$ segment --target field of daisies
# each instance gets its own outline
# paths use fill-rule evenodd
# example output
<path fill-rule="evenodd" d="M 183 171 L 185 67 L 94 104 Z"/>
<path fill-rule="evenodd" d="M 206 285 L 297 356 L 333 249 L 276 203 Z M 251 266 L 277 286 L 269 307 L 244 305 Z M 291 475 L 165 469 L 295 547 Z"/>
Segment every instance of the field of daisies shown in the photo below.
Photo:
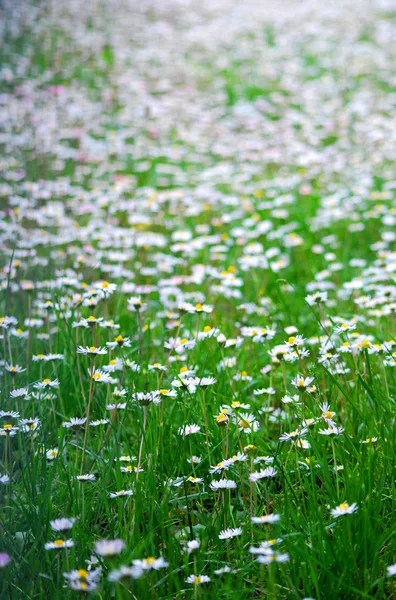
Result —
<path fill-rule="evenodd" d="M 88 598 L 106 600 L 215 600 L 384 600 L 396 598 L 395 491 L 396 325 L 396 120 L 396 7 L 392 0 L 89 0 L 2 0 L 0 10 L 0 600 Z"/>

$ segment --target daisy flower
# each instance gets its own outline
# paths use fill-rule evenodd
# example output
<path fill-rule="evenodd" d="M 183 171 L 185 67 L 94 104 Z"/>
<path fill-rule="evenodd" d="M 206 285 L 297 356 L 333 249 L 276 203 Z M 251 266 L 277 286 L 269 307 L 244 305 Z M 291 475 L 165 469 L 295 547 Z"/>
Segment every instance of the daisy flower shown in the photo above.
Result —
<path fill-rule="evenodd" d="M 266 514 L 268 515 L 264 515 L 257 517 L 252 517 L 250 521 L 254 524 L 274 524 L 280 521 L 280 515 L 274 514 Z"/>
<path fill-rule="evenodd" d="M 113 556 L 120 554 L 125 548 L 125 542 L 120 539 L 115 539 L 113 540 L 100 540 L 95 543 L 95 553 L 99 555 L 104 557 Z"/>
<path fill-rule="evenodd" d="M 341 504 L 335 508 L 331 510 L 331 514 L 333 517 L 337 517 L 342 516 L 347 514 L 351 514 L 357 511 L 357 505 L 358 504 L 354 503 L 350 506 L 346 501 Z"/>
<path fill-rule="evenodd" d="M 42 381 L 35 384 L 34 383 L 34 388 L 39 390 L 44 389 L 51 388 L 55 389 L 59 388 L 59 383 L 58 379 L 56 379 L 52 381 L 48 378 Z"/>
<path fill-rule="evenodd" d="M 79 346 L 77 350 L 77 353 L 85 355 L 106 355 L 108 352 L 106 348 L 97 347 L 93 346 L 89 347 L 85 347 Z"/>
<path fill-rule="evenodd" d="M 186 583 L 194 584 L 195 585 L 199 585 L 205 583 L 209 583 L 210 581 L 210 577 L 205 575 L 189 575 L 185 580 Z"/>
<path fill-rule="evenodd" d="M 109 383 L 113 381 L 109 374 L 107 373 L 103 370 L 95 370 L 93 367 L 92 369 L 88 369 L 88 372 L 91 378 L 98 383 Z"/>
<path fill-rule="evenodd" d="M 314 377 L 305 377 L 302 375 L 297 375 L 291 382 L 292 385 L 296 387 L 299 391 L 306 391 L 314 380 Z"/>
<path fill-rule="evenodd" d="M 258 472 L 254 472 L 249 475 L 249 481 L 254 482 L 256 482 L 264 478 L 266 478 L 273 477 L 277 475 L 277 471 L 272 467 L 268 467 L 265 469 L 263 469 Z"/>
<path fill-rule="evenodd" d="M 214 491 L 230 489 L 236 489 L 237 486 L 235 481 L 234 480 L 226 479 L 222 479 L 218 481 L 215 480 L 211 481 L 209 487 Z"/>
<path fill-rule="evenodd" d="M 76 518 L 59 518 L 49 522 L 51 523 L 50 524 L 51 528 L 53 531 L 65 531 L 70 530 L 73 526 L 76 520 Z"/>
<path fill-rule="evenodd" d="M 143 559 L 139 559 L 133 560 L 133 566 L 144 571 L 157 570 L 168 567 L 170 564 L 161 557 L 157 558 L 151 557 Z"/>
<path fill-rule="evenodd" d="M 218 534 L 218 538 L 222 540 L 229 539 L 242 535 L 242 529 L 243 528 L 240 527 L 236 528 L 229 528 L 221 531 L 219 535 Z"/>
<path fill-rule="evenodd" d="M 183 437 L 199 432 L 201 428 L 197 425 L 196 424 L 192 424 L 190 425 L 186 425 L 178 429 L 178 434 L 182 436 Z"/>
<path fill-rule="evenodd" d="M 47 550 L 55 549 L 70 548 L 74 546 L 74 543 L 72 539 L 65 540 L 61 539 L 58 539 L 53 542 L 47 542 L 44 547 Z"/>
<path fill-rule="evenodd" d="M 113 499 L 115 498 L 122 497 L 128 497 L 133 495 L 133 491 L 131 490 L 122 490 L 115 492 L 111 492 L 109 493 L 109 497 Z"/>

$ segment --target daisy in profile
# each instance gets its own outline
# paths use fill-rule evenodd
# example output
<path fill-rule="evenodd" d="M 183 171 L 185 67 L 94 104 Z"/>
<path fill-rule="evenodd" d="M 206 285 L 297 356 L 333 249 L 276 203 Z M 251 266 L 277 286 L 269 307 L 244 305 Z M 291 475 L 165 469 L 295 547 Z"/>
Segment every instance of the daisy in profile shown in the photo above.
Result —
<path fill-rule="evenodd" d="M 310 386 L 314 380 L 314 377 L 305 377 L 302 375 L 297 375 L 291 382 L 291 384 L 295 387 L 301 392 L 303 392 L 307 390 Z"/>
<path fill-rule="evenodd" d="M 331 515 L 334 517 L 338 517 L 356 512 L 358 508 L 356 502 L 351 505 L 349 505 L 346 501 L 341 504 L 335 508 L 331 510 Z"/>
<path fill-rule="evenodd" d="M 74 477 L 75 480 L 82 482 L 92 482 L 96 480 L 96 478 L 95 474 L 82 474 L 84 475 L 79 475 Z"/>
<path fill-rule="evenodd" d="M 113 349 L 117 347 L 122 347 L 120 348 L 127 347 L 131 347 L 131 341 L 129 337 L 124 338 L 122 335 L 118 335 L 113 342 L 106 342 L 106 346 L 111 349 Z"/>
<path fill-rule="evenodd" d="M 5 437 L 14 437 L 19 430 L 19 427 L 15 426 L 11 424 L 7 423 L 0 427 L 0 436 Z"/>
<path fill-rule="evenodd" d="M 254 472 L 249 475 L 249 481 L 254 482 L 256 482 L 264 478 L 266 478 L 273 477 L 277 475 L 277 471 L 272 467 L 268 467 L 265 469 L 263 469 L 257 472 Z"/>
<path fill-rule="evenodd" d="M 328 428 L 324 430 L 320 429 L 318 432 L 319 434 L 327 436 L 334 436 L 342 434 L 344 431 L 344 429 L 342 427 L 330 426 Z"/>
<path fill-rule="evenodd" d="M 109 495 L 110 498 L 128 497 L 133 495 L 133 491 L 131 490 L 119 490 L 121 491 L 114 492 L 110 492 Z"/>
<path fill-rule="evenodd" d="M 64 539 L 58 539 L 53 542 L 47 542 L 44 547 L 46 550 L 59 549 L 70 548 L 74 546 L 74 543 L 72 539 L 62 540 Z"/>
<path fill-rule="evenodd" d="M 186 583 L 194 584 L 195 585 L 199 585 L 205 583 L 209 583 L 210 581 L 210 577 L 205 575 L 191 575 L 186 578 Z"/>
<path fill-rule="evenodd" d="M 86 422 L 86 417 L 81 418 L 73 417 L 69 419 L 71 420 L 70 421 L 66 421 L 61 424 L 64 428 L 77 430 L 81 428 Z"/>
<path fill-rule="evenodd" d="M 148 366 L 148 370 L 151 371 L 166 371 L 167 369 L 167 367 L 166 366 L 161 364 L 162 363 L 155 362 L 157 363 L 149 364 Z"/>
<path fill-rule="evenodd" d="M 100 355 L 106 355 L 108 352 L 106 348 L 97 347 L 93 346 L 89 347 L 85 347 L 79 346 L 77 350 L 77 353 L 85 355 L 97 356 Z"/>
<path fill-rule="evenodd" d="M 59 383 L 58 379 L 52 380 L 48 378 L 47 378 L 39 382 L 38 382 L 34 384 L 34 388 L 39 390 L 44 389 L 51 388 L 55 389 L 59 388 Z"/>
<path fill-rule="evenodd" d="M 178 433 L 183 437 L 199 432 L 201 428 L 197 425 L 196 424 L 192 424 L 190 425 L 186 425 L 182 427 L 179 428 Z"/>
<path fill-rule="evenodd" d="M 6 363 L 5 365 L 5 369 L 13 376 L 17 374 L 19 374 L 26 371 L 27 370 L 18 365 L 13 365 L 9 363 Z"/>
<path fill-rule="evenodd" d="M 214 480 L 210 483 L 209 487 L 214 491 L 224 490 L 229 489 L 236 489 L 237 486 L 235 481 L 234 480 L 226 479 L 222 479 L 218 481 Z"/>
<path fill-rule="evenodd" d="M 95 547 L 95 553 L 101 556 L 106 557 L 111 556 L 115 556 L 121 553 L 125 548 L 125 542 L 120 539 L 115 539 L 113 540 L 100 540 L 96 542 Z"/>
<path fill-rule="evenodd" d="M 109 383 L 114 382 L 114 381 L 109 374 L 102 370 L 97 370 L 93 369 L 88 369 L 88 372 L 90 376 L 95 382 L 100 383 Z"/>
<path fill-rule="evenodd" d="M 76 518 L 59 518 L 49 522 L 51 523 L 50 524 L 51 528 L 53 531 L 65 531 L 70 530 L 73 526 L 76 520 Z"/>
<path fill-rule="evenodd" d="M 254 524 L 274 524 L 280 521 L 280 515 L 274 514 L 266 514 L 268 515 L 264 515 L 257 517 L 252 517 L 250 521 Z"/>
<path fill-rule="evenodd" d="M 147 305 L 143 303 L 140 297 L 135 296 L 130 298 L 127 301 L 128 308 L 133 312 L 142 312 L 146 309 Z"/>
<path fill-rule="evenodd" d="M 229 528 L 221 531 L 218 537 L 221 540 L 225 540 L 242 535 L 242 529 L 243 528 L 240 527 L 236 528 Z"/>
<path fill-rule="evenodd" d="M 148 557 L 144 559 L 138 559 L 131 561 L 134 567 L 143 571 L 159 570 L 165 568 L 169 566 L 169 563 L 162 557 L 157 558 L 153 557 Z"/>
<path fill-rule="evenodd" d="M 258 563 L 267 565 L 273 562 L 277 562 L 281 563 L 286 562 L 290 559 L 289 554 L 285 553 L 275 553 L 270 551 L 266 554 L 259 554 L 256 559 Z"/>

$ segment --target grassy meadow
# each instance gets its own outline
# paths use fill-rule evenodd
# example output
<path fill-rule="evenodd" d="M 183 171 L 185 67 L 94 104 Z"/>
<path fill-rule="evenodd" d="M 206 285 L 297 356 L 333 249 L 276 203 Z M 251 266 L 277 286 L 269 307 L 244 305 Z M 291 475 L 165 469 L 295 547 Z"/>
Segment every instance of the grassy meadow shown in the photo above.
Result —
<path fill-rule="evenodd" d="M 360 0 L 330 3 L 303 1 L 170 0 L 2 1 L 0 9 L 0 599 L 90 599 L 381 600 L 396 598 L 395 493 L 396 304 L 395 49 L 396 12 L 393 2 Z"/>

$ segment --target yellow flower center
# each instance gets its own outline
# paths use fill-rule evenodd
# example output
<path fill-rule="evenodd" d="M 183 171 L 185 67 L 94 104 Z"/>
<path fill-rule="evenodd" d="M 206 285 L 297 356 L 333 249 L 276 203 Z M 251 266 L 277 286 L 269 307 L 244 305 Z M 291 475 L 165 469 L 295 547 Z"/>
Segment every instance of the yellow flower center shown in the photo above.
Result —
<path fill-rule="evenodd" d="M 102 284 L 102 288 L 104 289 L 108 289 L 109 285 L 110 284 L 106 281 L 105 280 Z"/>
<path fill-rule="evenodd" d="M 203 305 L 201 303 L 197 303 L 195 306 L 196 310 L 201 310 L 203 309 Z"/>
<path fill-rule="evenodd" d="M 64 541 L 62 539 L 58 539 L 54 541 L 54 545 L 58 547 L 60 547 L 64 546 Z"/>
<path fill-rule="evenodd" d="M 200 576 L 196 576 L 195 578 L 194 576 L 194 583 L 201 583 L 201 578 Z"/>
<path fill-rule="evenodd" d="M 349 508 L 349 504 L 347 503 L 344 503 L 340 504 L 338 508 L 341 510 L 347 510 Z"/>
<path fill-rule="evenodd" d="M 79 569 L 77 572 L 78 576 L 81 578 L 87 578 L 88 574 L 88 572 L 84 569 Z"/>
<path fill-rule="evenodd" d="M 96 347 L 91 346 L 90 348 L 89 346 L 89 351 L 91 352 L 95 352 L 96 351 Z"/>
<path fill-rule="evenodd" d="M 218 423 L 222 423 L 229 420 L 226 414 L 222 413 L 220 413 L 216 418 L 216 422 Z"/>
<path fill-rule="evenodd" d="M 48 378 L 46 379 L 44 379 L 43 382 L 45 384 L 50 383 L 51 380 Z"/>
<path fill-rule="evenodd" d="M 115 339 L 115 340 L 117 343 L 121 343 L 125 340 L 124 339 L 122 335 L 118 335 Z"/>
<path fill-rule="evenodd" d="M 203 331 L 206 333 L 210 332 L 212 329 L 210 326 L 205 326 Z"/>
<path fill-rule="evenodd" d="M 94 322 L 96 321 L 96 318 L 95 317 L 91 315 L 91 316 L 88 317 L 87 321 Z"/>
<path fill-rule="evenodd" d="M 187 338 L 183 338 L 180 343 L 182 344 L 186 344 L 188 341 L 188 339 Z"/>
<path fill-rule="evenodd" d="M 97 380 L 95 381 L 100 380 L 101 376 L 100 373 L 97 372 L 93 374 L 93 379 Z"/>
<path fill-rule="evenodd" d="M 155 564 L 155 560 L 157 560 L 153 557 L 149 557 L 145 559 L 145 562 L 147 566 L 151 566 L 151 565 Z"/>
<path fill-rule="evenodd" d="M 3 429 L 8 430 L 8 429 L 12 429 L 12 424 L 5 424 L 3 427 Z"/>
<path fill-rule="evenodd" d="M 167 389 L 160 389 L 160 394 L 168 394 L 169 392 L 169 390 Z"/>
<path fill-rule="evenodd" d="M 247 376 L 247 372 L 246 371 L 242 371 L 241 374 L 242 377 L 246 377 Z"/>

